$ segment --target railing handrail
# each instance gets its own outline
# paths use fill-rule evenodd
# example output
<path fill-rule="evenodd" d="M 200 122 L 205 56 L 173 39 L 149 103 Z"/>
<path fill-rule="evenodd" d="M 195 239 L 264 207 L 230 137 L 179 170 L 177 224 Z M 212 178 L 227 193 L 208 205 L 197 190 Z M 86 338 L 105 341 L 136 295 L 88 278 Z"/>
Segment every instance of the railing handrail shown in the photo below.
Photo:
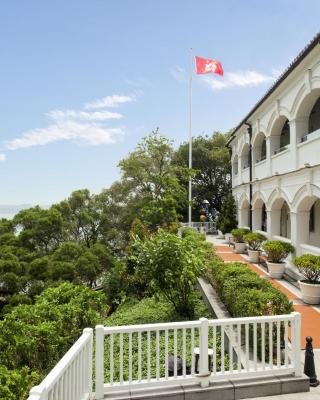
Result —
<path fill-rule="evenodd" d="M 104 327 L 104 334 L 122 333 L 145 332 L 155 330 L 177 329 L 186 328 L 191 328 L 200 327 L 200 320 L 194 321 L 184 321 L 164 323 L 144 324 L 131 325 L 119 326 Z"/>
<path fill-rule="evenodd" d="M 73 361 L 81 349 L 90 341 L 93 336 L 93 328 L 84 328 L 82 335 L 78 339 L 59 361 L 42 381 L 39 385 L 31 389 L 30 394 L 29 400 L 32 399 L 32 396 L 40 393 L 49 391 L 56 383 Z"/>
<path fill-rule="evenodd" d="M 104 334 L 122 333 L 145 332 L 151 331 L 172 329 L 191 328 L 195 328 L 201 325 L 199 320 L 195 320 L 193 321 L 183 321 L 163 323 L 143 324 L 132 325 L 104 327 Z M 229 325 L 235 325 L 240 323 L 259 322 L 257 323 L 266 322 L 291 321 L 295 318 L 293 314 L 284 314 L 282 315 L 270 315 L 266 316 L 246 317 L 235 318 L 219 319 L 210 319 L 208 323 L 212 326 Z"/>

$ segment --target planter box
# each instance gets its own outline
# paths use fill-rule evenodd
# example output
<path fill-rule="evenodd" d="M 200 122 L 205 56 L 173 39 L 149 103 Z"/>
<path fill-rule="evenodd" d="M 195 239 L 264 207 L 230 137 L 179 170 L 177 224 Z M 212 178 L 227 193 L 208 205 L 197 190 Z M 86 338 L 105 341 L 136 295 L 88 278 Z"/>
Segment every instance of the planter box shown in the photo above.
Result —
<path fill-rule="evenodd" d="M 260 251 L 252 250 L 248 249 L 248 251 L 249 261 L 253 263 L 259 263 L 259 261 Z"/>
<path fill-rule="evenodd" d="M 303 301 L 308 304 L 319 304 L 320 302 L 320 283 L 318 284 L 312 284 L 305 282 L 302 280 L 300 280 L 299 283 Z"/>
<path fill-rule="evenodd" d="M 246 252 L 246 250 L 247 244 L 245 243 L 235 243 L 235 249 L 234 247 L 235 253 L 240 254 L 242 254 Z"/>
<path fill-rule="evenodd" d="M 281 279 L 283 276 L 285 270 L 286 264 L 287 263 L 272 263 L 267 261 L 267 265 L 269 274 L 271 278 L 277 279 Z"/>

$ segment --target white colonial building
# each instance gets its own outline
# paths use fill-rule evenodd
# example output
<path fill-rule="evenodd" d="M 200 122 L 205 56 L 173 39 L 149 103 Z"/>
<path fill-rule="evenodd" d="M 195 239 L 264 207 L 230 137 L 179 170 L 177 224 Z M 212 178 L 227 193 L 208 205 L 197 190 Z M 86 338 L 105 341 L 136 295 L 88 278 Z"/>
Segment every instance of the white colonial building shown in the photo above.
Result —
<path fill-rule="evenodd" d="M 233 132 L 228 144 L 232 152 L 232 171 L 233 193 L 237 203 L 239 226 L 250 227 L 256 231 L 263 231 L 268 237 L 289 241 L 295 246 L 297 254 L 307 253 L 320 254 L 320 32 L 299 55 Z M 291 272 L 295 275 L 294 268 Z"/>

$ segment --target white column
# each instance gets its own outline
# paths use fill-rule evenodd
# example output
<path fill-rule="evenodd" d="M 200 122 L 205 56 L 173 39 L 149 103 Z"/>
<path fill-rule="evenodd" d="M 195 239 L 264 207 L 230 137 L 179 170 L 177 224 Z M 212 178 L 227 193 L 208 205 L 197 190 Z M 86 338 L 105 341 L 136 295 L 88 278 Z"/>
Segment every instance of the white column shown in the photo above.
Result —
<path fill-rule="evenodd" d="M 302 375 L 301 360 L 301 317 L 300 313 L 296 312 L 292 313 L 294 316 L 293 337 L 294 341 L 293 346 L 294 361 L 295 371 L 295 376 L 299 377 L 300 376 Z"/>
<path fill-rule="evenodd" d="M 268 227 L 268 233 L 270 232 L 270 236 L 280 235 L 281 214 L 281 210 L 279 209 L 275 209 L 268 212 L 267 211 L 268 217 L 267 223 Z"/>
<path fill-rule="evenodd" d="M 272 137 L 268 136 L 266 138 L 266 176 L 270 176 L 272 175 L 271 166 L 271 138 Z"/>
<path fill-rule="evenodd" d="M 259 208 L 254 208 L 253 211 L 253 220 L 252 222 L 253 230 L 261 230 L 262 220 L 262 209 L 261 207 Z"/>
<path fill-rule="evenodd" d="M 208 362 L 208 331 L 209 323 L 208 319 L 204 318 L 200 318 L 201 327 L 200 328 L 200 345 L 199 354 L 200 358 L 199 363 L 199 378 L 201 379 L 200 384 L 201 382 L 201 387 L 208 387 L 209 385 L 209 380 L 210 374 Z"/>
<path fill-rule="evenodd" d="M 296 249 L 296 254 L 299 255 L 301 254 L 300 244 L 309 242 L 309 221 L 310 211 L 300 211 L 298 212 L 290 212 L 291 224 L 291 241 L 293 245 Z"/>

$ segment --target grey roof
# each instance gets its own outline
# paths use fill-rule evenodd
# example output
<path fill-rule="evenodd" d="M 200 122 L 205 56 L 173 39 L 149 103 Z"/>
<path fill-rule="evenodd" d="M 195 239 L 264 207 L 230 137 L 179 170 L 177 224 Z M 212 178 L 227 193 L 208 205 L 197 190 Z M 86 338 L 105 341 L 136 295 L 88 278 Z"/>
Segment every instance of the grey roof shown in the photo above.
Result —
<path fill-rule="evenodd" d="M 260 106 L 276 89 L 288 76 L 303 60 L 313 49 L 320 41 L 320 31 L 314 37 L 300 52 L 297 56 L 291 63 L 288 67 L 273 84 L 265 94 L 255 105 L 251 110 L 239 124 L 234 128 L 232 134 L 227 142 L 227 146 L 233 140 L 235 132 L 245 123 L 246 123 L 248 119 Z"/>

